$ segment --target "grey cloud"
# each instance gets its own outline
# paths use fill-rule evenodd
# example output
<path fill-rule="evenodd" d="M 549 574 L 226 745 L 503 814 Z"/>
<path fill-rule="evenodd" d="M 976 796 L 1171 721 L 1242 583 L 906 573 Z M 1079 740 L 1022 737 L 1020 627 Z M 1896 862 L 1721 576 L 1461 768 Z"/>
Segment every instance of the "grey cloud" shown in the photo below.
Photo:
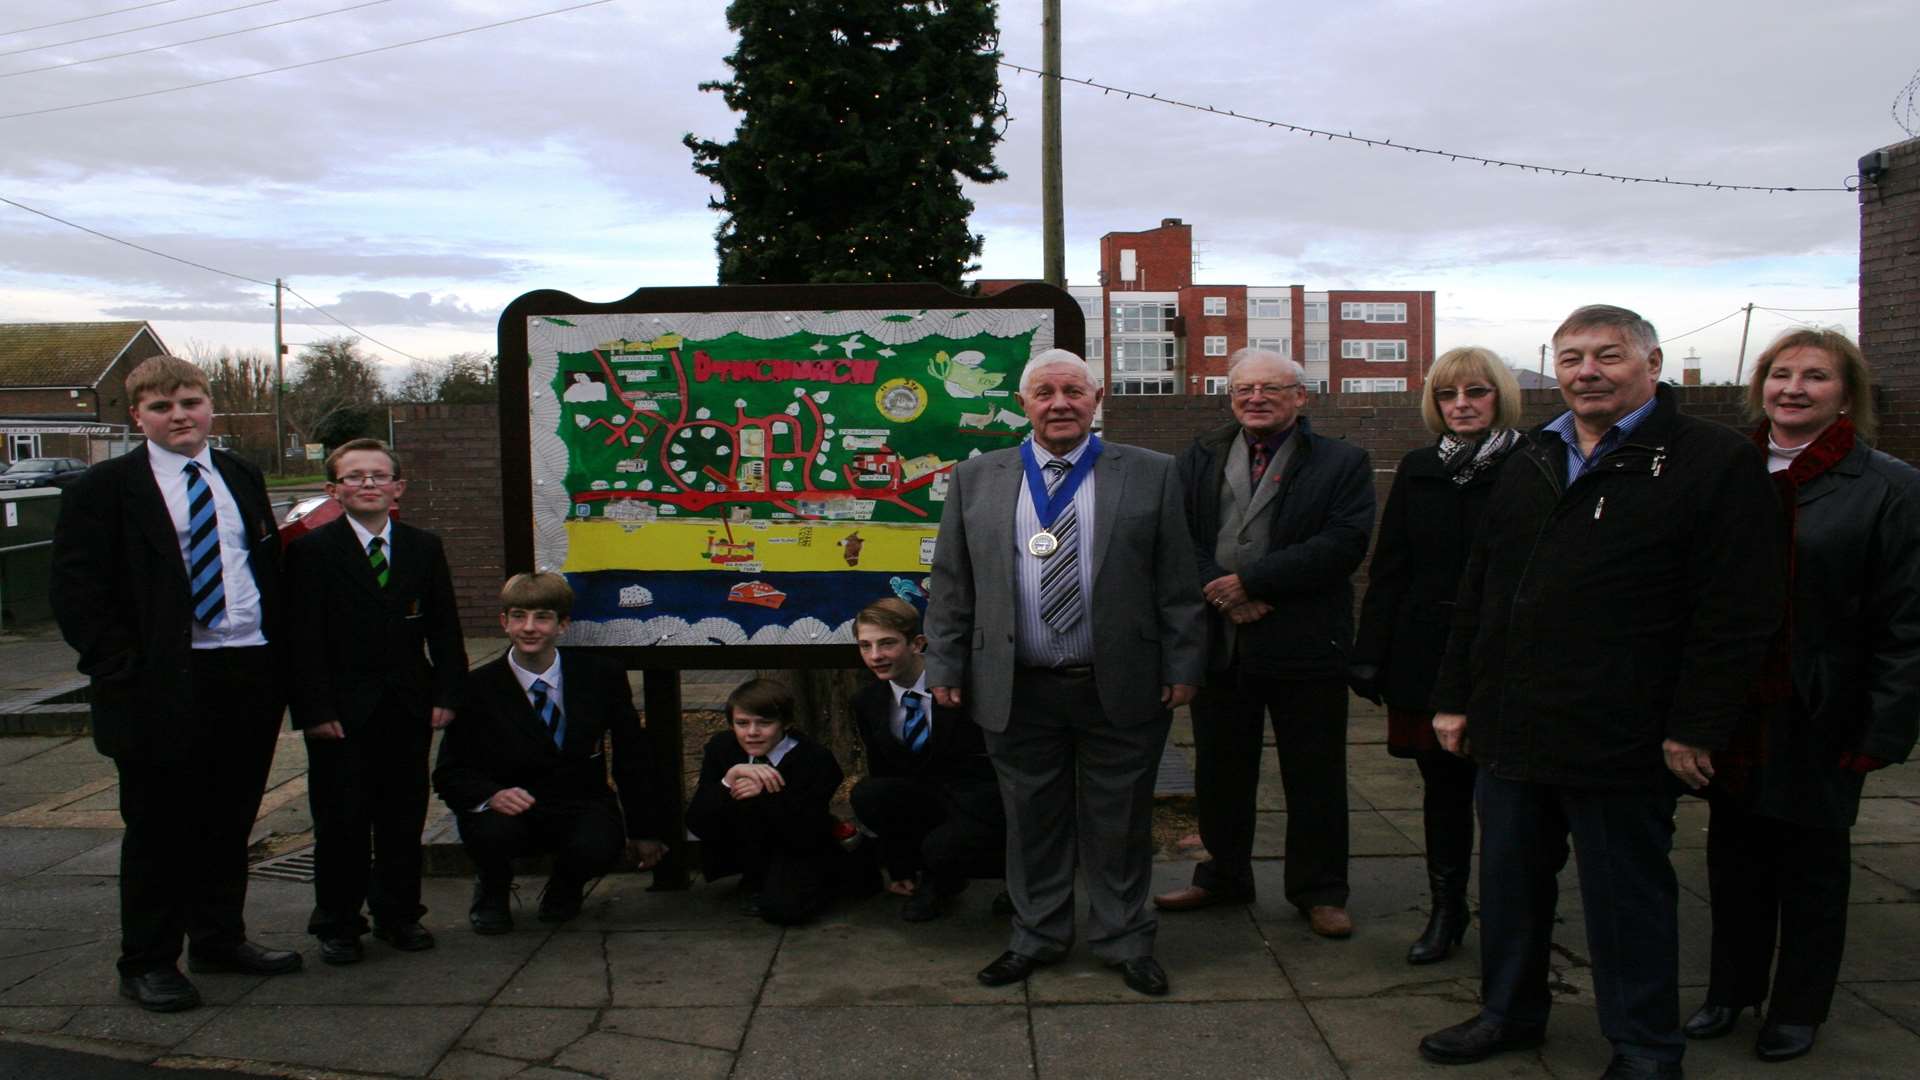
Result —
<path fill-rule="evenodd" d="M 408 295 L 379 291 L 352 291 L 343 293 L 335 304 L 320 303 L 321 310 L 345 323 L 362 326 L 452 327 L 473 330 L 488 329 L 497 323 L 499 310 L 474 310 L 452 295 L 437 299 L 425 291 Z M 205 322 L 268 323 L 274 319 L 271 307 L 243 301 L 230 303 L 130 305 L 106 309 L 105 314 L 114 318 Z M 290 298 L 287 303 L 290 319 L 325 329 L 330 321 Z"/>

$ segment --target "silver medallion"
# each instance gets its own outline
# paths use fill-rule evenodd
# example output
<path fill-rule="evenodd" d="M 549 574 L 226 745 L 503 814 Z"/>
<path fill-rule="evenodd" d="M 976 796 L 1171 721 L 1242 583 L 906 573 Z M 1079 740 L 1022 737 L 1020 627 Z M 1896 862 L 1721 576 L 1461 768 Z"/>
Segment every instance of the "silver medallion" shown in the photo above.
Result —
<path fill-rule="evenodd" d="M 1050 556 L 1059 548 L 1060 542 L 1051 532 L 1043 530 L 1032 535 L 1027 542 L 1027 548 L 1030 554 L 1040 558 L 1046 558 Z"/>

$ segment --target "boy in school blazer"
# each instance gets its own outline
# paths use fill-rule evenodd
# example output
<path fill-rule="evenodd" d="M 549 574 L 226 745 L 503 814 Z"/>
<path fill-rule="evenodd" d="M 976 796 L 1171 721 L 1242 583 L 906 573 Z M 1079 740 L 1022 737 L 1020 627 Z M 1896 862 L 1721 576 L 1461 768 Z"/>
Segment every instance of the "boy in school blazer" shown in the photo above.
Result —
<path fill-rule="evenodd" d="M 321 960 L 333 966 L 362 959 L 363 902 L 372 914 L 374 936 L 405 952 L 431 949 L 434 937 L 421 925 L 421 836 L 428 803 L 428 761 L 432 732 L 449 724 L 467 664 L 447 560 L 438 537 L 390 517 L 405 488 L 398 456 L 378 439 L 362 438 L 344 443 L 326 459 L 327 491 L 342 507 L 343 515 L 288 545 L 287 566 L 294 650 L 293 723 L 306 734 L 315 840 L 315 906 L 307 929 L 319 939 Z"/>
<path fill-rule="evenodd" d="M 64 492 L 54 537 L 50 599 L 63 636 L 78 652 L 78 669 L 92 678 L 91 717 L 95 745 L 116 764 L 124 833 L 120 869 L 120 993 L 149 1011 L 172 1012 L 197 1007 L 201 995 L 176 966 L 185 938 L 190 971 L 277 974 L 300 969 L 298 952 L 268 949 L 246 940 L 244 924 L 248 839 L 269 772 L 282 715 L 280 547 L 262 477 L 252 464 L 209 445 L 213 405 L 206 376 L 195 365 L 170 355 L 142 361 L 126 378 L 132 418 L 146 439 L 138 448 L 90 468 Z"/>

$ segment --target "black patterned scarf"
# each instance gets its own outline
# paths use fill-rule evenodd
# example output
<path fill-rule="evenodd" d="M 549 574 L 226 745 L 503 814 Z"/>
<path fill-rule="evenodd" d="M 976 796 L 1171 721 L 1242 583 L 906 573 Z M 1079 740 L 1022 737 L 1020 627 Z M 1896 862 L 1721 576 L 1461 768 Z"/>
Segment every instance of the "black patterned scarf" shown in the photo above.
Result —
<path fill-rule="evenodd" d="M 1475 438 L 1460 437 L 1449 432 L 1441 437 L 1437 449 L 1443 467 L 1455 485 L 1465 485 L 1475 476 L 1498 462 L 1517 445 L 1519 434 L 1516 430 L 1507 428 L 1491 428 L 1482 436 Z"/>

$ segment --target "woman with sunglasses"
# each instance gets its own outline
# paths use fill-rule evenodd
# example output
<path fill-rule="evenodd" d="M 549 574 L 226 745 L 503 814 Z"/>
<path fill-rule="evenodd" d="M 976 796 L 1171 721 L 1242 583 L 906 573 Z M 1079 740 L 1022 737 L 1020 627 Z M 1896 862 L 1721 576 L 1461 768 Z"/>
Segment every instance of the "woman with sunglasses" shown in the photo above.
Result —
<path fill-rule="evenodd" d="M 1416 761 L 1422 775 L 1425 846 L 1433 906 L 1426 929 L 1407 951 L 1409 964 L 1443 961 L 1459 943 L 1472 918 L 1465 899 L 1473 846 L 1475 764 L 1442 749 L 1434 736 L 1429 700 L 1449 631 L 1455 594 L 1476 529 L 1500 469 L 1517 443 L 1521 403 L 1516 378 L 1497 356 L 1483 347 L 1461 347 L 1444 353 L 1431 369 L 1422 403 L 1423 418 L 1439 442 L 1408 453 L 1399 463 L 1380 523 L 1350 669 L 1350 684 L 1356 693 L 1388 708 L 1388 753 Z"/>

